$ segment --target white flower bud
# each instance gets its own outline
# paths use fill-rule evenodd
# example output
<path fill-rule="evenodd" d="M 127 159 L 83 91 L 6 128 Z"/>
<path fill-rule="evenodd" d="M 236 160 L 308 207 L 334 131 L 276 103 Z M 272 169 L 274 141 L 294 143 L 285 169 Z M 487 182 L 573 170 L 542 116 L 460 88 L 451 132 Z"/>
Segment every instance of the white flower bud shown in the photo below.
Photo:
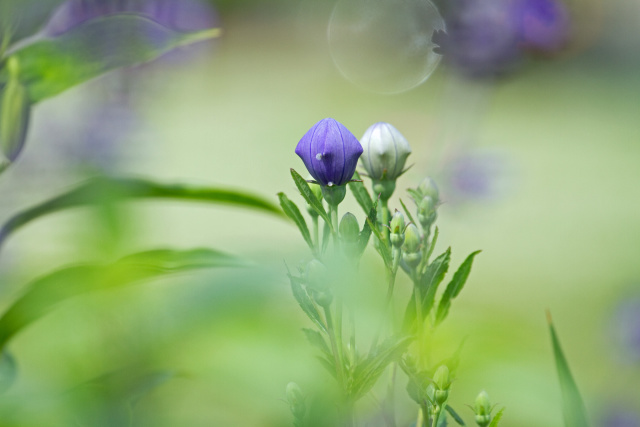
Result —
<path fill-rule="evenodd" d="M 408 142 L 396 128 L 389 123 L 379 122 L 367 128 L 361 140 L 363 148 L 363 154 L 361 158 L 361 162 L 371 179 L 375 180 L 386 179 L 394 181 L 403 172 L 405 163 L 407 158 L 411 153 L 411 149 Z"/>

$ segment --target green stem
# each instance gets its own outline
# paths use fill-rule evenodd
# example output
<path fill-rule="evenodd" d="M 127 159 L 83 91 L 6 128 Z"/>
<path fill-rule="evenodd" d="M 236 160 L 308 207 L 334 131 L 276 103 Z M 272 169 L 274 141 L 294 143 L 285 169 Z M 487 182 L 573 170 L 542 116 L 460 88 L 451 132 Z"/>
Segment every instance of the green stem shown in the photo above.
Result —
<path fill-rule="evenodd" d="M 390 220 L 390 214 L 388 206 L 388 200 L 382 200 L 382 233 L 388 243 L 390 240 L 389 236 L 390 232 L 389 228 L 388 228 Z"/>
<path fill-rule="evenodd" d="M 318 216 L 314 216 L 313 219 L 313 233 L 314 231 L 313 237 L 313 241 L 315 245 L 318 252 L 319 254 L 321 250 L 321 244 L 319 238 L 319 223 Z"/>
<path fill-rule="evenodd" d="M 332 224 L 332 232 L 334 244 L 336 251 L 336 255 L 337 255 L 339 244 L 338 232 L 339 228 L 338 217 L 338 207 L 336 206 L 329 205 L 330 216 Z"/>
<path fill-rule="evenodd" d="M 422 310 L 422 297 L 416 273 L 414 271 L 413 275 L 414 287 L 414 294 L 416 309 L 417 338 L 418 348 L 418 363 L 420 363 L 422 346 L 421 343 L 423 335 L 423 324 L 424 322 Z"/>
<path fill-rule="evenodd" d="M 336 337 L 336 334 L 333 323 L 333 318 L 329 306 L 325 306 L 324 309 L 327 326 L 328 333 L 330 341 L 332 351 L 334 358 L 334 362 L 336 370 L 336 374 L 341 390 L 345 391 L 344 368 Z"/>
<path fill-rule="evenodd" d="M 390 309 L 395 285 L 395 281 L 397 276 L 397 271 L 399 266 L 399 262 L 401 258 L 401 249 L 393 247 L 392 252 L 393 258 L 393 262 L 392 269 L 387 271 L 389 278 L 387 293 L 385 298 L 383 314 L 386 314 Z M 379 338 L 381 332 L 384 325 L 385 317 L 383 316 L 381 320 L 380 324 L 376 332 L 372 341 L 371 349 L 373 350 L 377 345 Z"/>

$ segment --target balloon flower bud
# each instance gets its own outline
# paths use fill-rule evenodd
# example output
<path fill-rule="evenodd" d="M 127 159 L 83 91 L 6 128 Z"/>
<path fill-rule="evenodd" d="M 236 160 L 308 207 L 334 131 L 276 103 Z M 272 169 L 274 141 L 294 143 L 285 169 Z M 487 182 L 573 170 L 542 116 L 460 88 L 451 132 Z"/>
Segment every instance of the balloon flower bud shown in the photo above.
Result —
<path fill-rule="evenodd" d="M 390 222 L 390 240 L 393 246 L 397 248 L 401 247 L 404 243 L 405 237 L 404 230 L 405 232 L 405 222 L 404 217 L 402 213 L 396 210 Z"/>
<path fill-rule="evenodd" d="M 448 367 L 445 365 L 441 365 L 434 374 L 433 381 L 436 387 L 435 396 L 436 403 L 441 406 L 445 403 L 448 397 L 449 393 L 449 389 L 451 384 Z"/>
<path fill-rule="evenodd" d="M 423 227 L 426 229 L 430 227 L 435 221 L 437 216 L 436 210 L 436 206 L 433 200 L 430 196 L 424 196 L 420 202 L 418 206 L 418 219 Z"/>
<path fill-rule="evenodd" d="M 427 196 L 431 197 L 431 198 L 436 205 L 439 203 L 439 190 L 434 180 L 427 176 L 420 184 L 417 189 L 417 191 L 422 197 Z"/>
<path fill-rule="evenodd" d="M 325 307 L 329 306 L 332 302 L 333 296 L 329 287 L 329 273 L 326 267 L 318 260 L 314 259 L 307 264 L 306 271 L 306 278 L 307 286 L 313 298 L 320 306 Z"/>
<path fill-rule="evenodd" d="M 303 418 L 306 411 L 306 407 L 305 398 L 299 386 L 293 382 L 289 382 L 286 387 L 286 398 L 290 406 L 290 409 L 296 420 L 299 420 Z"/>
<path fill-rule="evenodd" d="M 483 389 L 478 395 L 475 401 L 474 408 L 476 415 L 476 422 L 480 427 L 484 427 L 488 426 L 491 420 L 491 406 L 488 394 Z"/>
<path fill-rule="evenodd" d="M 360 234 L 359 233 L 359 227 L 357 219 L 352 213 L 347 212 L 343 217 L 339 225 L 339 233 L 343 244 L 342 248 L 347 256 L 350 257 L 357 256 L 359 252 L 358 250 Z"/>
<path fill-rule="evenodd" d="M 414 224 L 410 224 L 405 231 L 405 235 L 403 259 L 410 268 L 415 269 L 420 263 L 422 256 L 420 249 L 420 236 L 419 232 L 417 228 Z"/>
<path fill-rule="evenodd" d="M 0 92 L 0 153 L 5 158 L 0 158 L 0 172 L 18 157 L 23 147 L 26 137 L 29 120 L 31 107 L 26 88 L 19 79 L 19 67 L 18 58 L 11 57 L 7 60 L 8 80 Z"/>
<path fill-rule="evenodd" d="M 358 160 L 364 150 L 357 139 L 345 126 L 333 119 L 327 118 L 315 124 L 302 138 L 297 145 L 295 152 L 301 158 L 312 177 L 323 187 L 344 186 L 353 176 Z M 327 200 L 328 204 L 332 202 Z"/>
<path fill-rule="evenodd" d="M 404 137 L 395 127 L 388 123 L 382 122 L 378 122 L 368 128 L 365 132 L 361 140 L 364 151 L 361 160 L 362 165 L 365 169 L 372 180 L 376 181 L 385 179 L 394 181 L 404 172 L 404 168 L 407 157 L 411 154 L 411 149 L 408 142 Z"/>

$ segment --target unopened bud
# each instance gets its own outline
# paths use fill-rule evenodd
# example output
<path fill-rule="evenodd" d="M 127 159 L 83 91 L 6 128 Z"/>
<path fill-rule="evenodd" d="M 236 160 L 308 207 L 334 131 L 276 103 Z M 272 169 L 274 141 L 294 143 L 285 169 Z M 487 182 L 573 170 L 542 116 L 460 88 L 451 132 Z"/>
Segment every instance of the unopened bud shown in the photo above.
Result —
<path fill-rule="evenodd" d="M 411 149 L 408 142 L 404 137 L 395 127 L 388 123 L 382 122 L 378 122 L 368 128 L 364 134 L 360 141 L 363 147 L 363 153 L 361 159 L 361 163 L 370 177 L 374 180 L 384 180 L 395 181 L 404 171 L 404 166 L 407 158 L 411 153 Z"/>
<path fill-rule="evenodd" d="M 291 411 L 295 418 L 299 419 L 303 417 L 306 411 L 306 407 L 305 398 L 299 386 L 293 382 L 289 382 L 286 387 L 286 398 L 290 406 Z"/>
<path fill-rule="evenodd" d="M 342 218 L 340 223 L 339 228 L 340 235 L 344 241 L 349 242 L 357 242 L 359 238 L 359 227 L 357 219 L 352 213 L 347 212 Z"/>
<path fill-rule="evenodd" d="M 483 389 L 478 395 L 475 401 L 474 408 L 476 415 L 475 419 L 478 426 L 483 427 L 488 426 L 491 420 L 491 406 L 488 394 Z"/>
<path fill-rule="evenodd" d="M 436 386 L 438 390 L 448 390 L 451 384 L 450 377 L 449 368 L 445 365 L 441 365 L 434 374 L 433 381 Z"/>
<path fill-rule="evenodd" d="M 414 224 L 410 224 L 405 230 L 405 234 L 404 249 L 406 253 L 416 253 L 420 250 L 421 239 L 419 231 Z"/>
<path fill-rule="evenodd" d="M 434 180 L 430 177 L 426 177 L 418 186 L 417 190 L 423 197 L 427 196 L 431 197 L 436 204 L 439 202 L 439 190 Z"/>
<path fill-rule="evenodd" d="M 436 204 L 433 198 L 429 196 L 424 196 L 420 202 L 418 206 L 418 218 L 422 226 L 426 229 L 432 225 L 435 221 L 437 217 L 436 208 Z"/>
<path fill-rule="evenodd" d="M 403 245 L 405 238 L 404 229 L 405 231 L 405 222 L 404 217 L 402 213 L 396 210 L 390 222 L 390 239 L 391 243 L 394 247 L 399 248 Z"/>

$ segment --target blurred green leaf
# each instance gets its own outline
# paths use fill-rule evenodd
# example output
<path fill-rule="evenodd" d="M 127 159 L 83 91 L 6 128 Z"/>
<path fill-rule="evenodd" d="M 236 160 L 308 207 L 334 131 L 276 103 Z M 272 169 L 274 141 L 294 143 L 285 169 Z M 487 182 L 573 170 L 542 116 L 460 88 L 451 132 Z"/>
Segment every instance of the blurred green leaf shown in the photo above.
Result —
<path fill-rule="evenodd" d="M 488 427 L 497 427 L 503 415 L 505 408 L 502 408 L 501 410 L 496 413 Z M 587 427 L 587 424 L 584 424 L 583 427 Z"/>
<path fill-rule="evenodd" d="M 369 241 L 372 231 L 370 224 L 376 224 L 377 211 L 377 207 L 378 201 L 376 200 L 369 211 L 368 216 L 364 223 L 363 228 L 360 234 L 359 239 L 359 256 L 363 253 Z"/>
<path fill-rule="evenodd" d="M 440 284 L 443 280 L 448 270 L 451 254 L 451 248 L 449 247 L 445 252 L 436 258 L 433 262 L 429 264 L 422 278 L 420 283 L 424 297 L 423 302 L 423 313 L 425 317 L 428 315 L 434 303 L 435 295 Z"/>
<path fill-rule="evenodd" d="M 362 179 L 357 171 L 355 171 L 352 180 L 361 181 L 359 182 L 349 182 L 348 186 L 352 193 L 353 193 L 354 197 L 365 213 L 369 213 L 373 205 L 373 201 L 367 189 L 363 182 L 361 182 Z"/>
<path fill-rule="evenodd" d="M 303 328 L 302 330 L 307 338 L 311 345 L 315 347 L 319 350 L 325 355 L 330 358 L 333 356 L 329 347 L 322 335 L 317 331 L 307 328 Z"/>
<path fill-rule="evenodd" d="M 460 266 L 449 283 L 440 301 L 437 312 L 435 325 L 437 325 L 445 319 L 448 313 L 452 300 L 458 296 L 466 282 L 470 273 L 474 257 L 482 251 L 478 250 L 470 254 Z"/>
<path fill-rule="evenodd" d="M 46 22 L 56 9 L 65 0 L 2 0 L 0 3 L 0 38 L 10 34 L 10 43 L 14 43 L 37 32 Z"/>
<path fill-rule="evenodd" d="M 140 281 L 200 268 L 244 265 L 238 258 L 210 249 L 199 249 L 182 251 L 162 249 L 143 252 L 127 256 L 111 264 L 87 264 L 68 267 L 53 272 L 35 280 L 28 285 L 24 294 L 8 308 L 0 318 L 0 348 L 4 348 L 8 341 L 23 328 L 52 310 L 57 303 L 74 296 L 89 292 L 127 285 Z"/>
<path fill-rule="evenodd" d="M 425 255 L 424 259 L 427 264 L 429 262 L 428 261 L 434 250 L 439 236 L 439 229 L 436 225 L 433 236 L 430 242 L 429 243 L 429 247 Z"/>
<path fill-rule="evenodd" d="M 330 239 L 331 232 L 331 228 L 329 227 L 328 223 L 325 222 L 323 226 L 322 247 L 321 251 L 323 254 L 325 253 L 329 243 Z"/>
<path fill-rule="evenodd" d="M 304 312 L 322 331 L 326 332 L 327 330 L 323 320 L 315 305 L 303 287 L 300 279 L 288 273 L 291 285 L 292 292 L 294 297 Z"/>
<path fill-rule="evenodd" d="M 392 337 L 386 340 L 370 352 L 369 356 L 363 361 L 356 365 L 353 372 L 353 379 L 350 385 L 349 394 L 355 401 L 363 396 L 373 387 L 388 365 L 395 360 L 401 357 L 413 339 L 413 337 L 401 336 L 399 337 Z"/>
<path fill-rule="evenodd" d="M 219 36 L 220 30 L 215 28 L 189 33 L 175 31 L 141 15 L 130 13 L 120 13 L 90 20 L 56 37 L 39 40 L 11 53 L 18 58 L 21 65 L 21 79 L 27 88 L 31 101 L 35 103 L 58 94 L 69 88 L 89 80 L 113 69 L 132 66 L 153 60 L 175 48 Z M 6 71 L 0 73 L 0 83 L 6 82 L 7 76 Z"/>
<path fill-rule="evenodd" d="M 588 427 L 587 415 L 580 393 L 571 373 L 568 363 L 563 352 L 549 312 L 547 312 L 547 316 L 556 366 L 560 384 L 562 399 L 564 422 L 565 427 Z"/>
<path fill-rule="evenodd" d="M 106 198 L 110 202 L 133 199 L 169 199 L 187 201 L 196 201 L 236 206 L 259 210 L 284 217 L 281 209 L 276 205 L 260 197 L 243 191 L 211 187 L 200 187 L 172 184 L 163 184 L 136 178 L 115 178 L 99 177 L 90 180 L 74 189 L 19 213 L 10 218 L 0 229 L 0 247 L 7 237 L 24 225 L 40 217 L 73 207 L 104 203 Z"/>
<path fill-rule="evenodd" d="M 450 415 L 456 422 L 457 424 L 461 426 L 465 426 L 465 424 L 463 420 L 459 415 L 450 405 L 446 405 L 445 408 L 446 410 Z"/>
<path fill-rule="evenodd" d="M 299 175 L 294 169 L 290 169 L 292 177 L 296 186 L 305 200 L 311 207 L 314 210 L 322 217 L 326 224 L 328 224 L 331 229 L 333 229 L 331 220 L 323 206 L 321 201 L 317 198 L 310 188 L 306 180 Z"/>
<path fill-rule="evenodd" d="M 15 360 L 13 356 L 8 351 L 5 347 L 4 349 L 0 350 L 0 394 L 4 392 L 9 389 L 14 382 L 17 375 L 17 365 Z"/>
<path fill-rule="evenodd" d="M 303 238 L 310 248 L 315 255 L 316 249 L 311 237 L 308 227 L 305 220 L 297 206 L 289 199 L 287 197 L 284 193 L 280 192 L 278 195 L 280 202 L 280 204 L 284 212 L 296 225 L 301 233 Z"/>

